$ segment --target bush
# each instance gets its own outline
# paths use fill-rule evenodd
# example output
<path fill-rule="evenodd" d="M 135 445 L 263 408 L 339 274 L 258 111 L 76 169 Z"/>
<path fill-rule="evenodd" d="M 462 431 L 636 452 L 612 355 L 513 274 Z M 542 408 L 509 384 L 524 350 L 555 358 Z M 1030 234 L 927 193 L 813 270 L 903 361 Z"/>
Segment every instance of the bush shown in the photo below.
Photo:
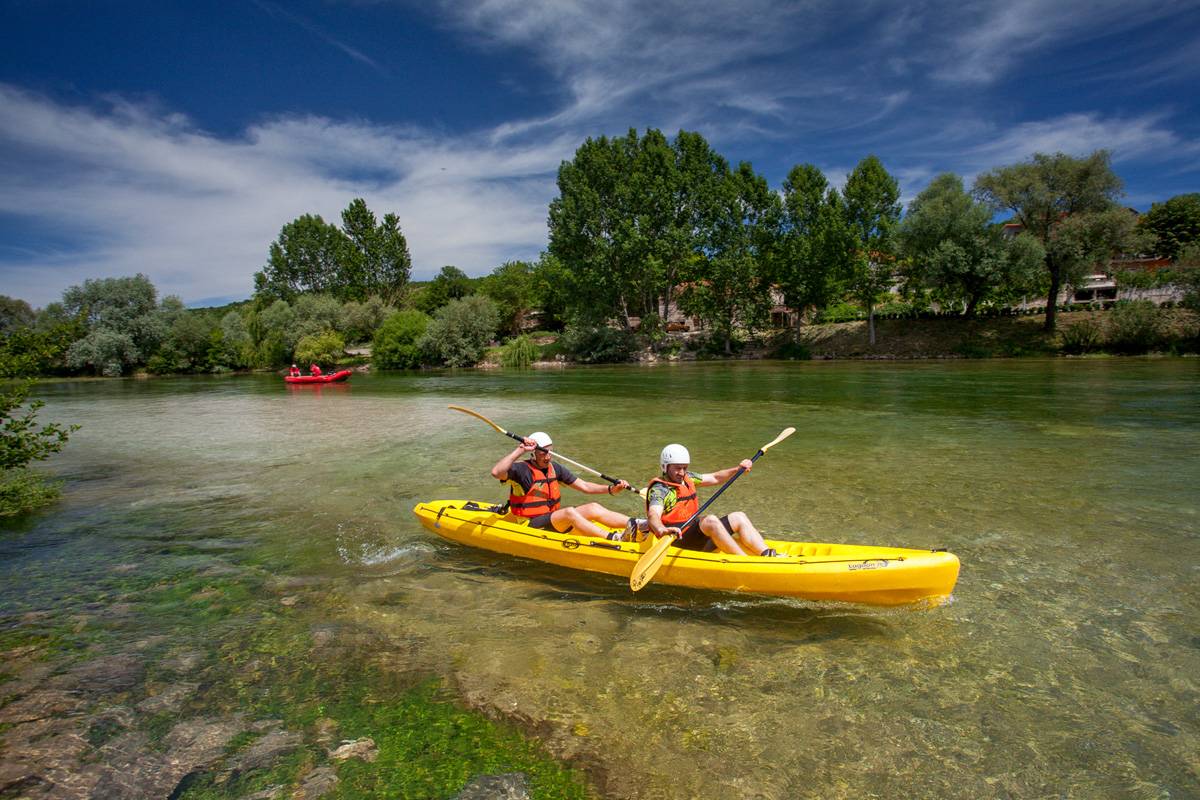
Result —
<path fill-rule="evenodd" d="M 586 363 L 614 363 L 627 361 L 635 350 L 637 343 L 635 337 L 623 330 L 604 325 L 574 324 L 568 326 L 561 340 L 564 349 L 574 360 Z"/>
<path fill-rule="evenodd" d="M 810 348 L 797 337 L 793 331 L 786 331 L 774 340 L 771 354 L 773 358 L 784 360 L 811 360 L 812 356 Z"/>
<path fill-rule="evenodd" d="M 61 495 L 61 482 L 50 481 L 26 469 L 6 470 L 0 478 L 0 518 L 11 517 L 32 511 L 50 504 Z"/>
<path fill-rule="evenodd" d="M 1087 317 L 1064 327 L 1060 333 L 1061 348 L 1063 352 L 1076 355 L 1098 350 L 1104 339 L 1103 329 L 1096 317 Z"/>
<path fill-rule="evenodd" d="M 372 348 L 372 362 L 379 369 L 407 369 L 419 367 L 421 362 L 421 354 L 418 343 L 426 332 L 430 319 L 426 314 L 415 310 L 405 310 L 393 314 L 386 319 L 375 335 Z"/>
<path fill-rule="evenodd" d="M 1145 300 L 1118 302 L 1108 314 L 1105 339 L 1107 348 L 1115 352 L 1129 354 L 1146 352 L 1160 345 L 1163 341 L 1164 326 L 1161 313 L 1151 301 Z"/>
<path fill-rule="evenodd" d="M 500 353 L 501 365 L 507 368 L 527 368 L 538 358 L 539 348 L 528 335 L 522 335 L 511 340 L 502 347 Z"/>
<path fill-rule="evenodd" d="M 18 385 L 7 393 L 0 393 L 0 466 L 3 473 L 0 482 L 0 516 L 10 516 L 37 508 L 51 501 L 58 496 L 58 487 L 25 470 L 31 461 L 43 460 L 64 448 L 70 434 L 80 426 L 75 425 L 65 428 L 54 423 L 37 428 L 36 413 L 45 404 L 40 400 L 29 403 L 23 415 L 16 411 L 25 401 L 34 382 L 29 381 Z"/>
<path fill-rule="evenodd" d="M 350 301 L 343 306 L 340 329 L 345 335 L 347 341 L 357 343 L 370 341 L 383 323 L 395 310 L 377 296 L 370 296 L 365 302 Z"/>
<path fill-rule="evenodd" d="M 485 296 L 474 295 L 451 301 L 440 309 L 418 344 L 420 348 L 432 361 L 454 367 L 472 366 L 482 358 L 485 349 L 495 333 L 499 320 L 499 314 L 494 302 Z"/>
<path fill-rule="evenodd" d="M 821 323 L 836 323 L 861 320 L 866 318 L 865 312 L 857 306 L 843 302 L 832 305 L 821 311 L 818 315 L 817 321 Z"/>
<path fill-rule="evenodd" d="M 323 363 L 330 364 L 335 363 L 344 356 L 345 343 L 341 336 L 333 331 L 327 330 L 317 335 L 306 335 L 298 341 L 295 351 L 295 361 L 303 363 Z"/>

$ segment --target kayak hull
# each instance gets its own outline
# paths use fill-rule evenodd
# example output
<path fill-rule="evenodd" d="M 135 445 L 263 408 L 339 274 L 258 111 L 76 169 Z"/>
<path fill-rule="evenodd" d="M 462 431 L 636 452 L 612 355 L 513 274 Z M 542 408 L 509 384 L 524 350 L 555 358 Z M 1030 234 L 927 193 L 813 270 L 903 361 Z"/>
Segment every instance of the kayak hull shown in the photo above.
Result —
<path fill-rule="evenodd" d="M 352 371 L 347 369 L 336 372 L 331 374 L 318 376 L 307 375 L 295 376 L 284 376 L 285 383 L 296 384 L 315 384 L 332 383 L 346 381 L 352 375 Z"/>
<path fill-rule="evenodd" d="M 819 601 L 836 601 L 881 606 L 893 606 L 920 603 L 935 605 L 948 599 L 956 583 L 960 567 L 957 557 L 947 552 L 884 547 L 770 540 L 766 544 L 787 556 L 774 558 L 708 553 L 670 548 L 653 581 L 660 584 L 721 591 L 744 592 Z M 650 538 L 641 542 L 612 542 L 592 537 L 529 528 L 523 519 L 489 510 L 489 504 L 481 501 L 443 500 L 417 504 L 413 510 L 422 525 L 445 539 L 491 551 L 571 568 L 628 578 L 641 555 L 654 543 Z"/>

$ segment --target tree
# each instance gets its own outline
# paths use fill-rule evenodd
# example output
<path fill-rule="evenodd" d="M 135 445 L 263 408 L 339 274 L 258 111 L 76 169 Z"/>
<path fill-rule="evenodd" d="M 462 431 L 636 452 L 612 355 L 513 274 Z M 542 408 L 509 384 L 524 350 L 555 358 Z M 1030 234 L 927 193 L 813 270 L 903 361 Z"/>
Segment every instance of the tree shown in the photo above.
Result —
<path fill-rule="evenodd" d="M 499 310 L 501 320 L 499 329 L 511 336 L 519 335 L 528 316 L 535 306 L 535 289 L 534 266 L 528 262 L 512 261 L 499 266 L 481 281 L 482 292 L 495 301 Z"/>
<path fill-rule="evenodd" d="M 345 285 L 344 266 L 353 260 L 352 245 L 348 237 L 336 226 L 325 222 L 320 215 L 306 214 L 283 226 L 276 241 L 270 244 L 268 262 L 264 270 L 255 273 L 255 292 L 289 301 L 306 292 L 335 292 Z"/>
<path fill-rule="evenodd" d="M 973 199 L 965 190 L 959 176 L 947 173 L 938 176 L 912 201 L 899 229 L 899 242 L 911 266 L 906 277 L 910 282 L 932 289 L 941 302 L 962 305 L 964 317 L 971 317 L 980 303 L 1019 290 L 1030 283 L 1031 275 L 1043 256 L 1042 247 L 1026 233 L 1007 241 L 1001 230 L 991 223 L 992 212 L 988 206 Z"/>
<path fill-rule="evenodd" d="M 895 236 L 901 213 L 899 185 L 895 178 L 890 175 L 876 156 L 871 155 L 859 162 L 849 176 L 844 190 L 846 223 L 855 243 L 856 251 L 851 264 L 850 289 L 856 300 L 864 306 L 868 314 L 869 343 L 875 345 L 874 308 L 879 296 L 892 285 L 896 250 Z"/>
<path fill-rule="evenodd" d="M 432 314 L 452 300 L 461 299 L 474 293 L 474 282 L 458 266 L 446 265 L 424 289 L 415 301 L 416 307 L 428 314 Z"/>
<path fill-rule="evenodd" d="M 453 367 L 472 366 L 480 360 L 498 325 L 499 315 L 493 301 L 481 295 L 473 295 L 465 298 L 453 300 L 439 310 L 418 345 L 433 361 Z"/>
<path fill-rule="evenodd" d="M 1081 278 L 1085 268 L 1107 260 L 1114 254 L 1130 246 L 1132 226 L 1123 225 L 1115 214 L 1115 198 L 1121 194 L 1122 182 L 1112 170 L 1109 151 L 1098 150 L 1083 159 L 1059 153 L 1053 155 L 1035 154 L 1030 161 L 995 169 L 977 177 L 974 188 L 975 194 L 995 210 L 1009 210 L 1025 231 L 1041 243 L 1045 252 L 1043 267 L 1049 278 L 1044 330 L 1054 331 L 1058 297 L 1061 287 Z"/>
<path fill-rule="evenodd" d="M 63 315 L 80 320 L 87 333 L 71 344 L 66 353 L 66 363 L 74 369 L 89 367 L 99 374 L 116 376 L 144 362 L 156 350 L 167 334 L 167 324 L 156 302 L 156 290 L 147 276 L 140 274 L 134 277 L 98 279 L 89 279 L 80 286 L 72 286 L 63 293 Z"/>
<path fill-rule="evenodd" d="M 687 272 L 709 237 L 722 178 L 729 166 L 699 134 L 681 130 L 672 144 L 658 130 L 649 129 L 642 138 L 632 129 L 621 139 L 589 139 L 576 151 L 574 159 L 561 165 L 558 176 L 559 196 L 551 203 L 549 218 L 550 236 L 549 253 L 565 265 L 571 304 L 566 314 L 594 324 L 616 318 L 627 327 L 630 317 L 656 313 L 669 317 L 676 285 L 687 279 Z"/>
<path fill-rule="evenodd" d="M 1148 212 L 1140 218 L 1138 227 L 1154 236 L 1154 250 L 1157 254 L 1174 260 L 1178 258 L 1181 252 L 1190 246 L 1200 242 L 1200 193 L 1190 193 L 1173 197 L 1163 203 L 1154 203 Z"/>
<path fill-rule="evenodd" d="M 388 317 L 376 333 L 372 348 L 372 360 L 375 366 L 382 369 L 409 369 L 419 367 L 421 363 L 421 351 L 418 344 L 427 330 L 430 320 L 427 315 L 419 311 L 410 309 L 397 312 Z"/>
<path fill-rule="evenodd" d="M 341 294 L 343 298 L 363 300 L 372 295 L 380 296 L 386 305 L 396 304 L 403 298 L 411 271 L 411 259 L 406 240 L 400 230 L 398 217 L 391 213 L 385 215 L 382 223 L 377 223 L 375 215 L 361 198 L 355 198 L 342 213 L 343 230 L 353 250 L 348 269 L 344 267 L 342 277 L 345 287 Z"/>
<path fill-rule="evenodd" d="M 837 191 L 829 186 L 824 174 L 814 165 L 805 164 L 792 167 L 783 185 L 783 216 L 779 243 L 772 271 L 786 304 L 797 311 L 797 326 L 801 321 L 807 308 L 823 309 L 835 298 L 840 283 L 848 275 L 852 246 L 846 224 L 843 204 Z"/>
<path fill-rule="evenodd" d="M 34 324 L 36 316 L 33 310 L 26 301 L 0 294 L 0 333 L 6 333 L 16 329 L 30 327 Z"/>
<path fill-rule="evenodd" d="M 710 231 L 706 257 L 697 259 L 697 267 L 683 299 L 685 307 L 712 325 L 727 354 L 732 353 L 733 330 L 736 323 L 751 330 L 762 326 L 769 313 L 770 303 L 770 283 L 766 268 L 778 237 L 781 208 L 778 196 L 769 190 L 766 180 L 755 173 L 749 163 L 743 161 L 736 171 L 725 175 L 713 225 Z"/>

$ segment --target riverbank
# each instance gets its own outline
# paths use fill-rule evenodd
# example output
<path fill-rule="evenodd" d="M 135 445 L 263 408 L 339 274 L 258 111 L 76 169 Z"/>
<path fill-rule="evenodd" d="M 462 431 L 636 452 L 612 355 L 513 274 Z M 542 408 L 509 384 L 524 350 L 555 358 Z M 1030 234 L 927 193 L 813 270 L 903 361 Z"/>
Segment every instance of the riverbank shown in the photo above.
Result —
<path fill-rule="evenodd" d="M 876 343 L 871 344 L 866 320 L 806 325 L 794 332 L 772 332 L 738 344 L 730 355 L 707 345 L 708 333 L 700 330 L 672 334 L 655 348 L 645 347 L 633 353 L 628 363 L 638 362 L 763 359 L 804 360 L 894 360 L 1042 357 L 1065 355 L 1135 354 L 1140 350 L 1124 343 L 1130 332 L 1113 332 L 1110 310 L 1059 312 L 1056 332 L 1048 334 L 1043 329 L 1043 315 L 964 319 L 957 317 L 876 319 Z M 1160 309 L 1157 330 L 1133 332 L 1151 344 L 1140 352 L 1195 353 L 1200 347 L 1200 315 L 1185 309 Z M 546 335 L 535 340 L 543 355 L 536 365 L 542 367 L 566 366 L 575 363 L 562 351 L 556 336 Z M 494 348 L 479 366 L 486 368 L 499 368 L 499 348 Z M 1095 338 L 1080 343 L 1075 333 L 1090 328 Z"/>

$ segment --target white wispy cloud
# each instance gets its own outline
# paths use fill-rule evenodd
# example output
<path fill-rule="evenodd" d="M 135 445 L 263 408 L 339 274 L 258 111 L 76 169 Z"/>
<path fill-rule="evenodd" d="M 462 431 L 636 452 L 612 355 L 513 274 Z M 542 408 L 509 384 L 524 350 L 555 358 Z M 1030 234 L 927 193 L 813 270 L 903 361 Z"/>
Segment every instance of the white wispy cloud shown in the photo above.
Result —
<path fill-rule="evenodd" d="M 45 97 L 0 84 L 0 213 L 55 231 L 75 244 L 13 249 L 3 253 L 4 292 L 41 304 L 58 298 L 64 288 L 90 278 L 146 272 L 163 292 L 178 294 L 190 302 L 209 297 L 246 296 L 252 288 L 252 275 L 265 261 L 267 247 L 285 223 L 304 213 L 318 213 L 333 222 L 352 198 L 362 196 L 376 213 L 397 212 L 414 257 L 414 277 L 430 277 L 444 264 L 454 264 L 478 275 L 511 258 L 535 258 L 546 241 L 546 207 L 553 194 L 556 165 L 571 154 L 576 143 L 555 139 L 520 147 L 497 147 L 484 136 L 447 140 L 412 130 L 310 117 L 269 120 L 253 126 L 237 139 L 222 139 L 198 129 L 178 114 L 161 115 L 127 103 L 94 108 L 61 105 Z"/>

